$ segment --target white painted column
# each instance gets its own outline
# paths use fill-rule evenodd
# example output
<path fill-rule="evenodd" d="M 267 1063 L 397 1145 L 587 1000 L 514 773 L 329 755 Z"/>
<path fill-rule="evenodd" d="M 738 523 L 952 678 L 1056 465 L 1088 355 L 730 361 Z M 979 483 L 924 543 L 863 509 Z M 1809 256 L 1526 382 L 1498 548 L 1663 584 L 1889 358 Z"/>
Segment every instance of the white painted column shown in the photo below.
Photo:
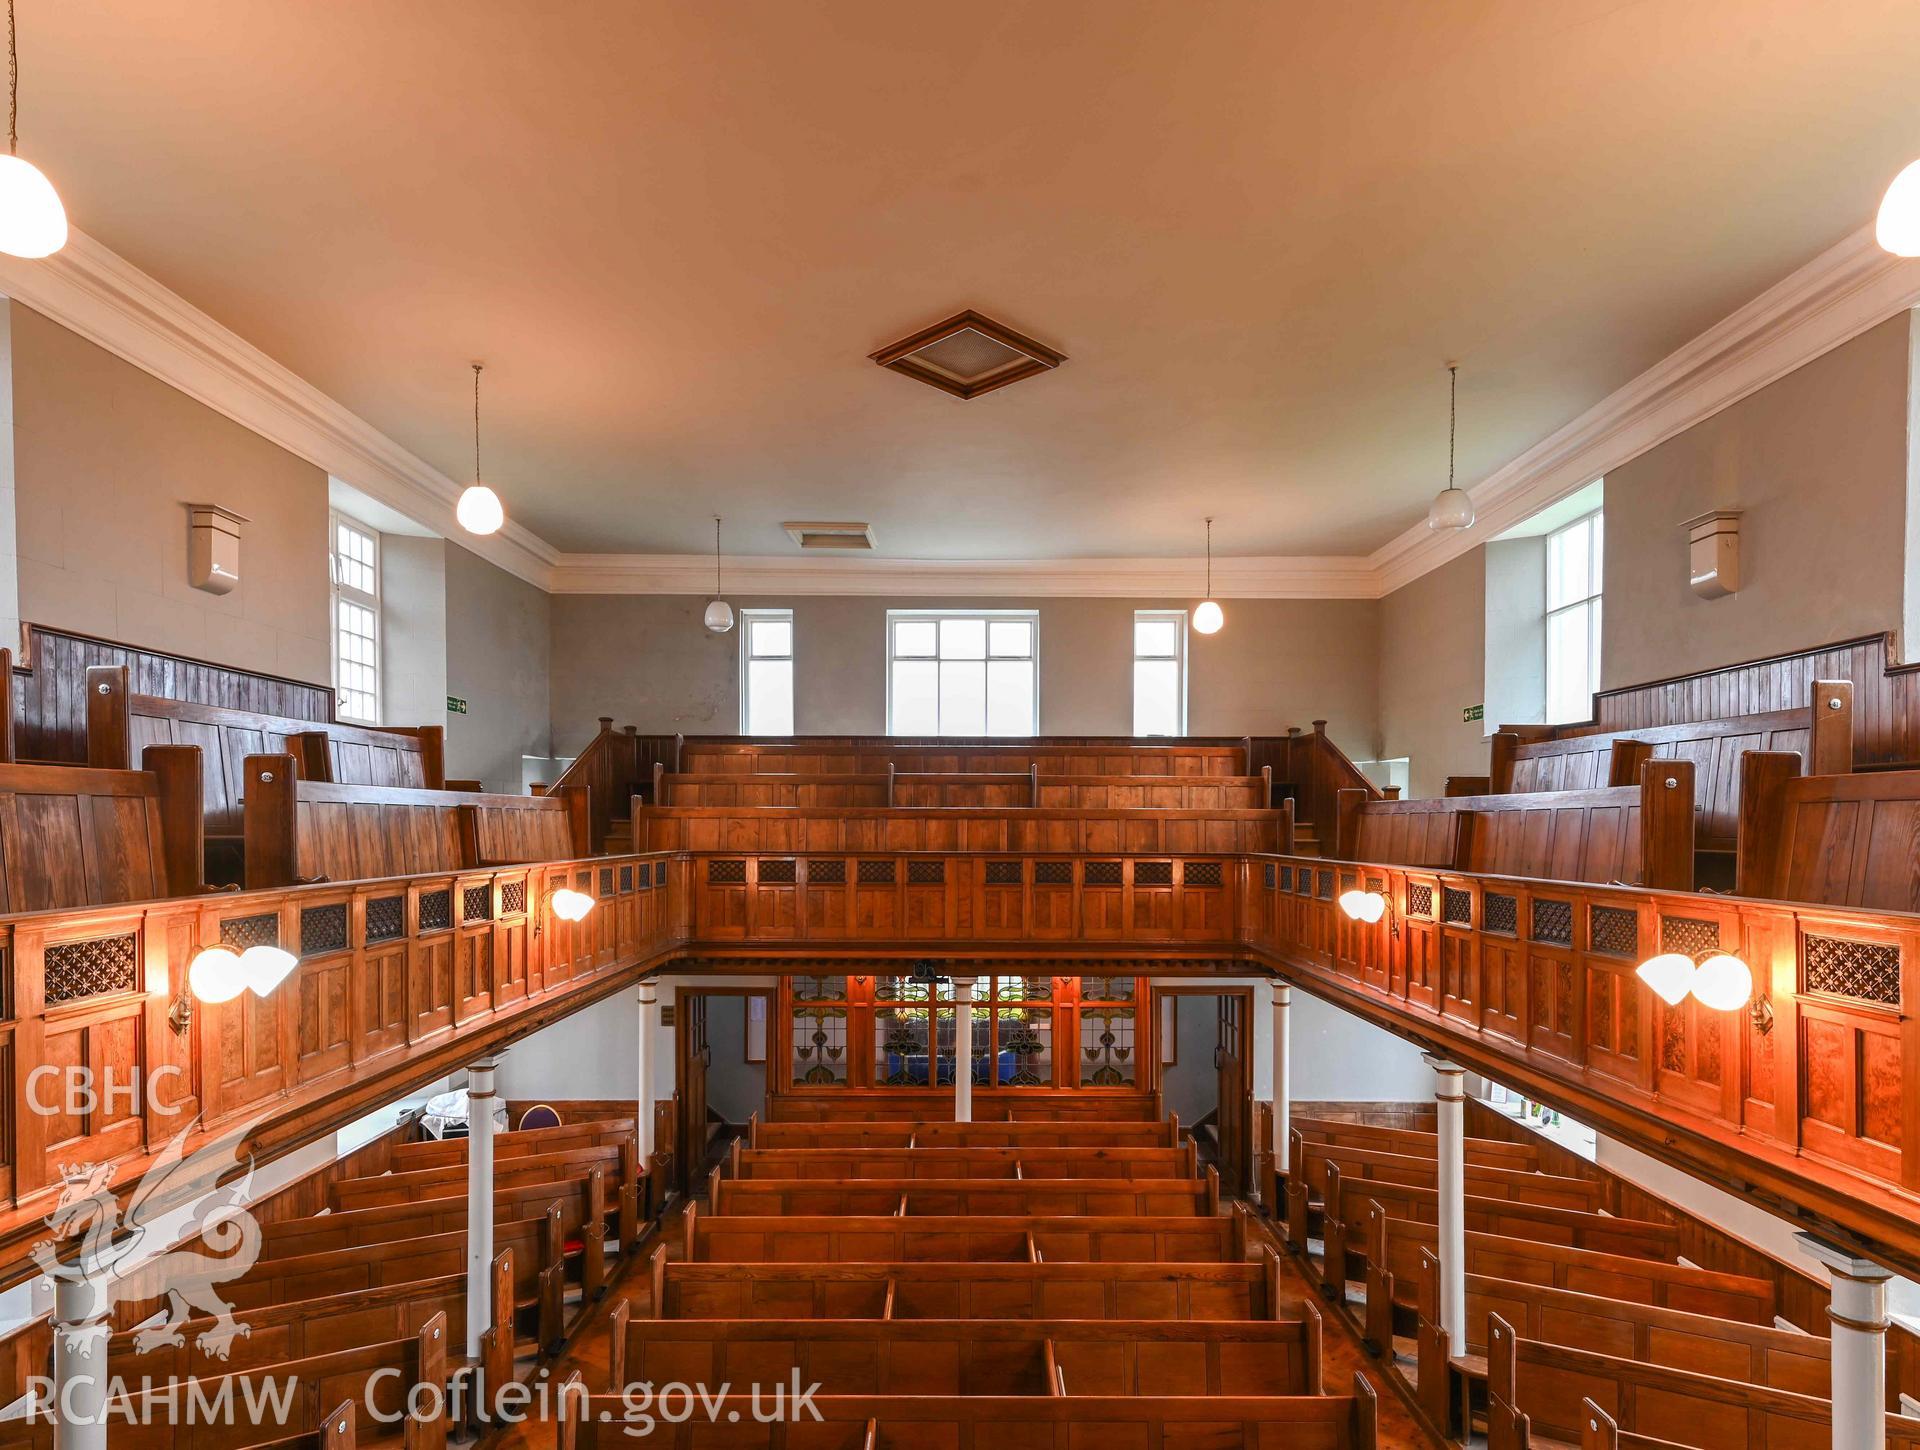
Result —
<path fill-rule="evenodd" d="M 972 1122 L 972 1027 L 976 977 L 955 977 L 953 983 L 955 1005 L 955 1050 L 954 1121 L 959 1122 Z M 937 1044 L 933 1055 L 937 1060 Z"/>
<path fill-rule="evenodd" d="M 651 980 L 641 980 L 637 986 L 636 1111 L 638 1152 L 643 1173 L 650 1172 L 654 1145 L 655 1090 L 653 1052 L 656 1016 L 657 984 Z"/>
<path fill-rule="evenodd" d="M 1795 1236 L 1803 1250 L 1826 1266 L 1830 1278 L 1831 1442 L 1836 1450 L 1883 1450 L 1887 1443 L 1886 1378 L 1886 1285 L 1891 1273 L 1877 1264 L 1801 1232 Z"/>
<path fill-rule="evenodd" d="M 107 1350 L 110 1334 L 104 1276 L 57 1280 L 56 1286 L 53 1370 L 56 1450 L 105 1450 L 107 1443 L 106 1402 L 108 1385 Z"/>
<path fill-rule="evenodd" d="M 476 1060 L 468 1069 L 469 1118 L 467 1216 L 468 1227 L 466 1339 L 468 1356 L 476 1358 L 481 1354 L 483 1337 L 491 1325 L 491 1265 L 494 1254 L 494 1113 L 496 1106 L 495 1071 L 500 1057 L 492 1056 Z"/>
<path fill-rule="evenodd" d="M 1449 1333 L 1452 1353 L 1464 1354 L 1468 1343 L 1466 1322 L 1464 1176 L 1464 1068 L 1448 1060 L 1423 1053 L 1423 1060 L 1434 1069 L 1438 1140 L 1437 1188 L 1438 1192 L 1438 1255 L 1440 1262 L 1440 1314 L 1442 1327 Z"/>
<path fill-rule="evenodd" d="M 1291 986 L 1276 980 L 1272 985 L 1272 1135 L 1271 1156 L 1275 1174 L 1282 1178 L 1289 1172 L 1291 1099 L 1290 1064 L 1290 1028 Z M 1275 1212 L 1280 1210 L 1276 1201 Z"/>

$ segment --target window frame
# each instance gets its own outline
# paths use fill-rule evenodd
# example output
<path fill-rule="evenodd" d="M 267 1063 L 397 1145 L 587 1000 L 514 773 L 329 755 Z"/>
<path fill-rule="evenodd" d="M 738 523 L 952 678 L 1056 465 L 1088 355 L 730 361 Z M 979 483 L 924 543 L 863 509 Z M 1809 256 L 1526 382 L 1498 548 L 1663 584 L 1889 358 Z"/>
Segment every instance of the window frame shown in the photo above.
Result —
<path fill-rule="evenodd" d="M 1041 647 L 1039 610 L 1035 609 L 991 609 L 975 608 L 888 609 L 884 618 L 885 730 L 889 737 L 902 737 L 895 725 L 894 667 L 897 660 L 932 659 L 936 665 L 936 729 L 931 739 L 1019 739 L 1039 736 L 1041 715 L 1040 678 Z M 944 662 L 939 652 L 939 625 L 950 620 L 979 620 L 985 624 L 988 640 L 983 660 L 992 661 L 991 628 L 993 623 L 1024 622 L 1031 628 L 1031 651 L 1026 657 L 1032 668 L 1031 715 L 1025 733 L 996 734 L 987 728 L 979 736 L 946 734 L 938 729 L 938 666 Z M 930 622 L 936 624 L 936 647 L 933 656 L 895 654 L 896 625 L 902 622 Z M 983 724 L 991 718 L 990 697 L 984 696 Z"/>
<path fill-rule="evenodd" d="M 1573 723 L 1591 718 L 1593 697 L 1600 689 L 1602 632 L 1604 625 L 1604 506 L 1593 510 L 1549 532 L 1544 538 L 1543 581 L 1543 649 L 1545 706 L 1543 713 L 1548 724 Z M 1582 696 L 1584 704 L 1579 713 L 1563 719 L 1555 718 L 1555 621 L 1576 611 L 1585 616 L 1587 644 L 1587 687 Z M 1554 604 L 1552 592 L 1556 541 L 1573 532 L 1585 530 L 1587 535 L 1588 593 Z"/>
<path fill-rule="evenodd" d="M 1134 611 L 1132 657 L 1134 666 L 1132 727 L 1134 738 L 1174 739 L 1185 738 L 1189 733 L 1188 646 L 1189 610 L 1182 609 L 1143 609 Z M 1142 735 L 1139 729 L 1139 701 L 1137 667 L 1141 660 L 1166 660 L 1171 658 L 1176 668 L 1177 692 L 1177 732 L 1168 736 Z M 1173 655 L 1141 655 L 1138 641 L 1138 626 L 1143 622 L 1166 622 L 1175 625 L 1176 647 Z"/>
<path fill-rule="evenodd" d="M 330 649 L 337 721 L 377 728 L 382 723 L 384 700 L 384 636 L 381 535 L 377 529 L 338 511 L 330 511 L 328 539 Z M 341 706 L 346 693 L 341 684 L 341 604 L 345 602 L 370 611 L 373 620 L 372 641 L 373 708 L 370 716 L 347 713 Z M 374 586 L 371 593 L 341 580 L 340 530 L 344 529 L 367 540 L 371 547 L 370 567 Z"/>
<path fill-rule="evenodd" d="M 790 607 L 752 607 L 739 610 L 738 688 L 739 704 L 738 733 L 743 736 L 761 735 L 771 738 L 790 738 L 797 733 L 797 717 L 792 728 L 782 737 L 774 732 L 756 732 L 751 730 L 750 665 L 753 659 L 786 659 L 789 665 L 789 716 L 795 715 L 793 693 L 797 672 L 797 636 L 794 632 L 794 610 Z M 751 629 L 755 622 L 785 622 L 789 628 L 789 650 L 785 656 L 752 654 Z"/>

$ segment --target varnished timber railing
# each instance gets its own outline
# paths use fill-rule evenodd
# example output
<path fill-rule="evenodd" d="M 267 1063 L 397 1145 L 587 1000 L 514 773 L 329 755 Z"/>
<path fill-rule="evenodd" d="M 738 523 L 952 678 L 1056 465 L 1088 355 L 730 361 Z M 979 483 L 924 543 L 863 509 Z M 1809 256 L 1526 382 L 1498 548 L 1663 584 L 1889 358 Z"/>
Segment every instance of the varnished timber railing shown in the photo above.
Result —
<path fill-rule="evenodd" d="M 616 846 L 630 802 L 636 794 L 650 794 L 656 762 L 673 769 L 678 737 L 641 736 L 632 725 L 616 730 L 612 717 L 599 717 L 597 733 L 556 780 L 544 786 L 549 794 L 562 786 L 582 785 L 588 788 L 590 845 L 595 853 L 609 850 L 610 835 Z"/>
<path fill-rule="evenodd" d="M 1290 857 L 1254 857 L 1240 914 L 1248 947 L 1290 980 L 1343 1007 L 1831 1237 L 1854 1240 L 1905 1273 L 1920 1264 L 1920 916 L 1721 896 L 1487 876 Z M 1692 999 L 1669 1008 L 1639 981 L 1634 968 L 1657 951 L 1718 948 L 1739 954 L 1755 971 L 1754 1005 L 1736 1012 L 1713 1012 Z M 1336 904 L 1339 894 L 1355 887 L 1383 892 L 1390 909 L 1374 926 L 1351 921 Z"/>
<path fill-rule="evenodd" d="M 0 1027 L 0 1283 L 22 1276 L 67 1163 L 113 1163 L 123 1184 L 137 1179 L 155 1151 L 193 1124 L 191 1140 L 253 1122 L 246 1149 L 263 1162 L 617 990 L 672 956 L 686 936 L 680 914 L 686 863 L 664 856 L 623 856 L 273 890 L 229 893 L 0 918 L 6 1013 Z M 270 994 L 205 1005 L 187 991 L 189 965 L 200 948 L 279 945 L 299 957 L 297 968 Z M 551 910 L 552 893 L 565 885 L 594 896 L 597 907 L 580 923 L 562 922 Z M 86 1064 L 89 1082 L 36 1068 Z"/>
<path fill-rule="evenodd" d="M 1327 734 L 1327 720 L 1314 720 L 1311 733 L 1290 729 L 1286 738 L 1260 742 L 1273 754 L 1274 776 L 1292 787 L 1296 822 L 1311 828 L 1325 852 L 1332 853 L 1338 830 L 1340 790 L 1364 790 L 1368 800 L 1386 799 L 1385 792 L 1365 775 Z"/>

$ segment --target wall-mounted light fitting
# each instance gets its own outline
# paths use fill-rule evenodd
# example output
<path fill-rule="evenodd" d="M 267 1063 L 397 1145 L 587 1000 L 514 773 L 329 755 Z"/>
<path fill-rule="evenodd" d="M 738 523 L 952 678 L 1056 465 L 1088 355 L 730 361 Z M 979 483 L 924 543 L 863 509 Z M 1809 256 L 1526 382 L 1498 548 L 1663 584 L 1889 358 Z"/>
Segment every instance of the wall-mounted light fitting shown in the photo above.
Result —
<path fill-rule="evenodd" d="M 230 1001 L 249 990 L 265 998 L 279 987 L 297 964 L 297 957 L 277 946 L 254 945 L 237 954 L 224 944 L 205 948 L 196 954 L 189 968 L 188 984 L 193 996 L 202 1002 L 214 1004 Z"/>
<path fill-rule="evenodd" d="M 1737 592 L 1740 587 L 1740 522 L 1742 510 L 1712 510 L 1684 523 L 1689 535 L 1689 584 L 1695 594 L 1706 599 L 1720 598 Z"/>
<path fill-rule="evenodd" d="M 241 529 L 250 519 L 220 505 L 198 504 L 190 506 L 189 582 L 192 587 L 217 595 L 226 595 L 240 583 L 240 559 Z"/>
<path fill-rule="evenodd" d="M 578 922 L 591 912 L 595 905 L 594 899 L 585 893 L 563 887 L 554 891 L 550 898 L 550 905 L 555 915 L 568 922 Z"/>

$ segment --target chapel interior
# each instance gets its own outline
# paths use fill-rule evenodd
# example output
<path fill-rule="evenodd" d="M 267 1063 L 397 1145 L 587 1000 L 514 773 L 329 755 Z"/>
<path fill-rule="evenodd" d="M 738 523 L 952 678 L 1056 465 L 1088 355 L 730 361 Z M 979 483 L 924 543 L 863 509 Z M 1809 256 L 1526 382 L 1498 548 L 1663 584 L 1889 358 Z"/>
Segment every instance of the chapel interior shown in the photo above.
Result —
<path fill-rule="evenodd" d="M 0 1450 L 1373 1450 L 1920 1449 L 1920 7 L 1894 0 L 992 0 L 951 8 L 861 0 L 7 0 L 10 154 L 0 158 Z"/>

